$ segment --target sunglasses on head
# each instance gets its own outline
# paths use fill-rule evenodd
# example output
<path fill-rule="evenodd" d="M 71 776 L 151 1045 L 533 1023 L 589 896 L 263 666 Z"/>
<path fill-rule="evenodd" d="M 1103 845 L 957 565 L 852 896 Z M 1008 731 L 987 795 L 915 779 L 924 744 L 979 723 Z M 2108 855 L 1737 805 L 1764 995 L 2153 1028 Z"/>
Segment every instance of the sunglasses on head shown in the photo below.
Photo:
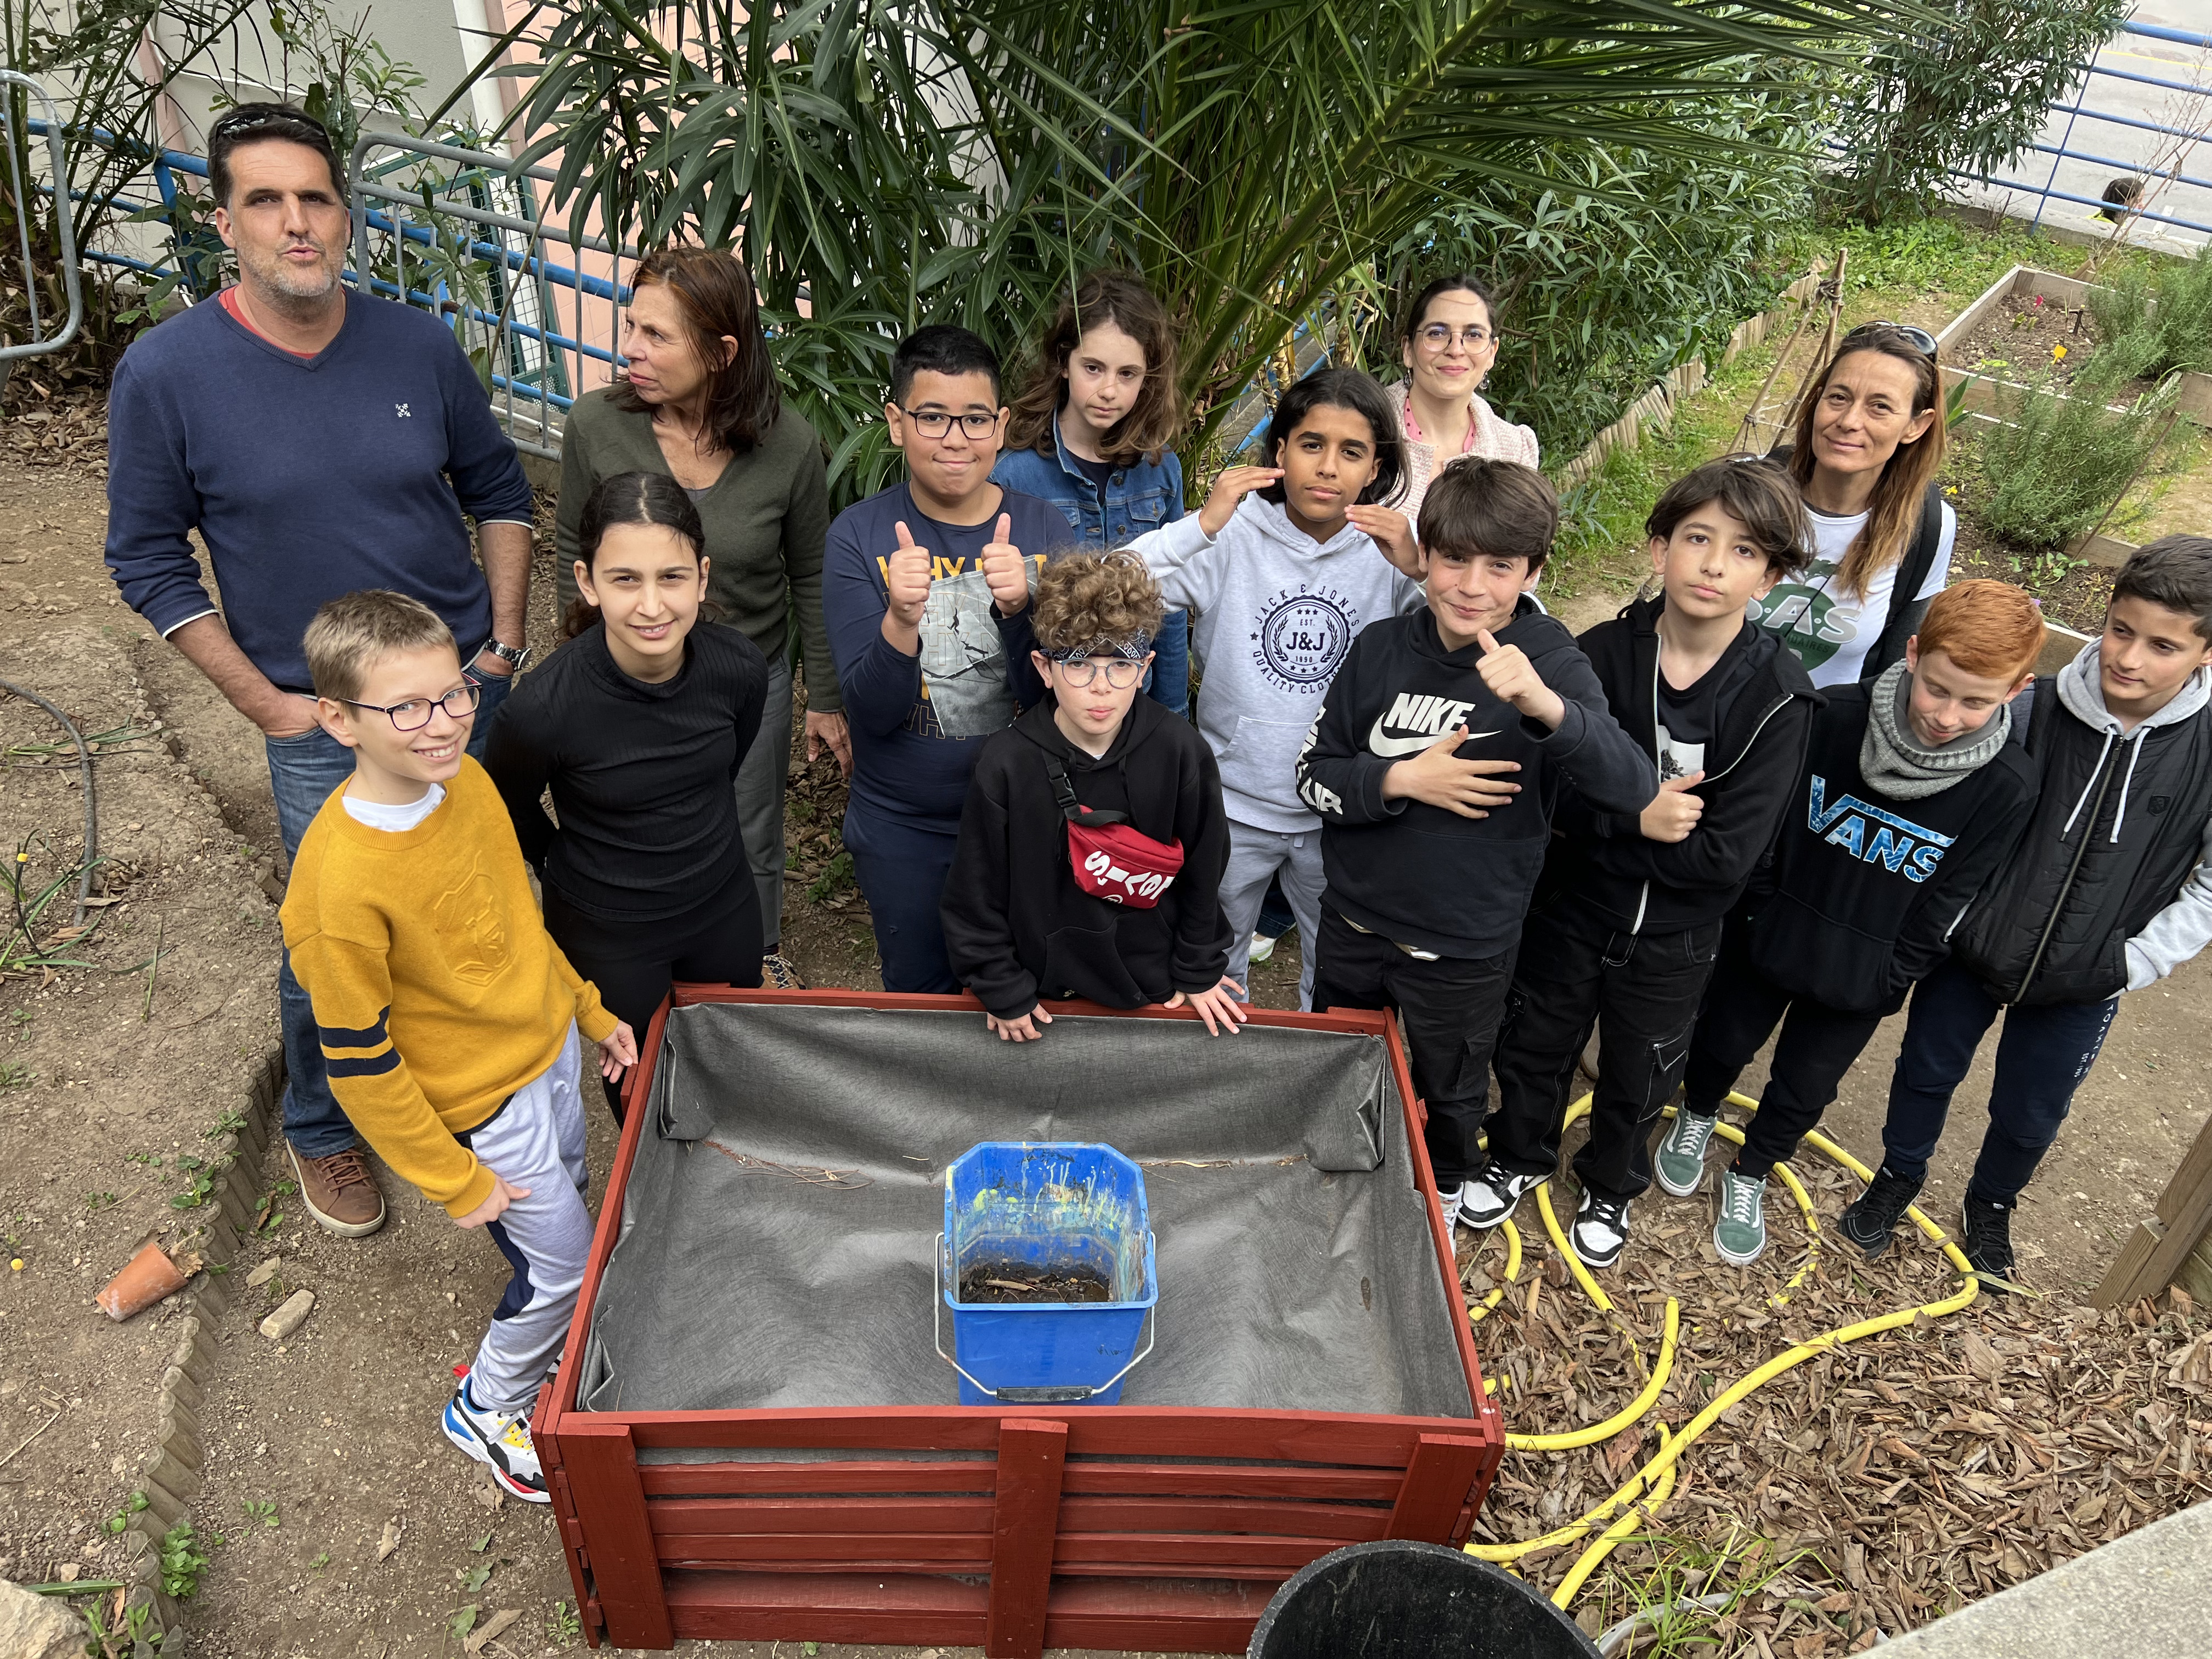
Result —
<path fill-rule="evenodd" d="M 1839 344 L 1845 344 L 1871 336 L 1881 331 L 1887 331 L 1902 336 L 1920 351 L 1932 359 L 1939 354 L 1936 338 L 1927 331 L 1917 325 L 1890 320 L 1877 320 L 1863 323 L 1847 332 Z"/>

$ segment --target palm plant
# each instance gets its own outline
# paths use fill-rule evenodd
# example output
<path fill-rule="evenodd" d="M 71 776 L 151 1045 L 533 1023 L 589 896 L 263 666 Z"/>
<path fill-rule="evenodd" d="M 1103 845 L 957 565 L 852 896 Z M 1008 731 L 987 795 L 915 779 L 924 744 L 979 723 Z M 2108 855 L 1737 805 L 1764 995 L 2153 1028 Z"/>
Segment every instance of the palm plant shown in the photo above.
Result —
<path fill-rule="evenodd" d="M 1103 0 L 1079 7 L 1053 0 L 544 0 L 536 53 L 519 115 L 526 162 L 559 156 L 556 197 L 580 232 L 590 222 L 648 243 L 680 236 L 743 250 L 759 283 L 786 380 L 822 431 L 846 434 L 833 462 L 842 495 L 872 488 L 890 467 L 876 411 L 896 337 L 923 319 L 963 321 L 1010 348 L 1073 272 L 1109 258 L 1139 267 L 1182 319 L 1194 447 L 1213 436 L 1230 401 L 1304 327 L 1349 331 L 1382 312 L 1390 258 L 1419 252 L 1419 226 L 1508 193 L 1565 189 L 1633 203 L 1635 185 L 1565 165 L 1607 145 L 1655 157 L 1762 153 L 1735 114 L 1745 96 L 1795 99 L 1796 84 L 1758 68 L 1776 59 L 1815 60 L 1848 38 L 1893 38 L 1919 10 L 1912 0 Z"/>

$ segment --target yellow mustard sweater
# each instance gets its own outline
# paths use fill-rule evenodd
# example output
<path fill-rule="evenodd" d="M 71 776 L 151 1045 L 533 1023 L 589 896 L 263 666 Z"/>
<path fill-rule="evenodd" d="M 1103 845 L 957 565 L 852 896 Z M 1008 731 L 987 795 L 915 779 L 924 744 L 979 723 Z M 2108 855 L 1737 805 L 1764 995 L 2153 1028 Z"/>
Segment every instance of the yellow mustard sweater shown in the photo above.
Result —
<path fill-rule="evenodd" d="M 335 791 L 303 837 L 280 916 L 295 974 L 310 996 L 333 1091 L 356 1127 L 392 1168 L 458 1218 L 492 1193 L 491 1174 L 453 1136 L 483 1124 L 511 1093 L 543 1073 L 558 1057 L 572 1021 L 596 1044 L 617 1026 L 592 984 L 580 979 L 544 929 L 507 808 L 477 762 L 465 758 L 443 802 L 412 830 L 381 831 L 353 819 Z"/>

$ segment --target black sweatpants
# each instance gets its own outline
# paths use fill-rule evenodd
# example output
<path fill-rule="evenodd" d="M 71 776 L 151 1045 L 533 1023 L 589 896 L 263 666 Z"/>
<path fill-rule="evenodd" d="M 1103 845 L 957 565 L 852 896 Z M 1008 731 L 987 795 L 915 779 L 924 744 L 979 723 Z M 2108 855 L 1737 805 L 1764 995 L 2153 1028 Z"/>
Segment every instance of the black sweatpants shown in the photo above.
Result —
<path fill-rule="evenodd" d="M 762 939 L 757 886 L 748 867 L 742 864 L 720 891 L 680 917 L 654 921 L 614 921 L 577 909 L 550 883 L 544 889 L 545 926 L 578 975 L 595 984 L 604 1006 L 631 1026 L 641 1047 L 652 1017 L 676 980 L 750 988 L 760 984 Z M 609 1104 L 618 1123 L 623 1116 L 619 1085 L 602 1081 Z"/>
<path fill-rule="evenodd" d="M 1600 1077 L 1593 1097 L 1590 1138 L 1574 1162 L 1583 1186 L 1607 1197 L 1634 1198 L 1652 1181 L 1650 1128 L 1674 1092 L 1686 1058 L 1692 1025 L 1715 957 L 1720 931 L 1718 921 L 1662 933 L 1622 931 L 1589 902 L 1568 893 L 1529 915 L 1495 1061 L 1501 1103 L 1489 1127 L 1490 1155 L 1515 1175 L 1548 1176 L 1555 1173 L 1575 1066 L 1596 1022 L 1600 1031 Z"/>
<path fill-rule="evenodd" d="M 1739 1175 L 1764 1179 L 1777 1164 L 1792 1157 L 1804 1134 L 1817 1126 L 1826 1107 L 1835 1100 L 1841 1079 L 1863 1052 L 1881 1024 L 1881 1016 L 1838 1012 L 1806 999 L 1793 1000 L 1752 966 L 1738 931 L 1726 938 L 1695 1029 L 1683 1082 L 1687 1109 L 1704 1115 L 1715 1115 L 1736 1079 L 1779 1023 L 1781 1029 L 1765 1088 L 1734 1166 Z"/>
<path fill-rule="evenodd" d="M 1484 959 L 1419 959 L 1380 935 L 1357 930 L 1328 906 L 1325 896 L 1317 940 L 1313 1006 L 1316 1013 L 1330 1009 L 1396 1010 L 1403 1021 L 1413 1084 L 1428 1114 L 1424 1137 L 1439 1191 L 1449 1193 L 1476 1174 L 1484 1161 L 1476 1144 L 1486 1109 L 1488 1065 L 1513 968 L 1513 951 Z"/>

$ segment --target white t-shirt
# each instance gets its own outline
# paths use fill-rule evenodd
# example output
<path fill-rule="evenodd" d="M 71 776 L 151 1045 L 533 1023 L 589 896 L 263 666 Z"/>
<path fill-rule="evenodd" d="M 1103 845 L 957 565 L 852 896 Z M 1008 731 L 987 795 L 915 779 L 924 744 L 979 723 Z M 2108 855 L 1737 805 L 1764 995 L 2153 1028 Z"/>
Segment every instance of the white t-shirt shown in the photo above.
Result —
<path fill-rule="evenodd" d="M 445 787 L 434 783 L 428 785 L 423 796 L 413 802 L 398 805 L 356 799 L 349 794 L 341 796 L 342 804 L 349 815 L 369 828 L 392 833 L 403 833 L 416 828 L 434 811 L 446 797 Z"/>
<path fill-rule="evenodd" d="M 1780 581 L 1764 600 L 1753 600 L 1747 610 L 1751 621 L 1778 635 L 1798 659 L 1816 688 L 1856 683 L 1862 676 L 1867 657 L 1888 623 L 1899 565 L 1893 564 L 1877 574 L 1864 594 L 1844 592 L 1838 578 L 1850 545 L 1868 523 L 1869 513 L 1838 517 L 1808 507 L 1815 534 L 1815 560 L 1804 574 Z M 1938 549 L 1926 579 L 1912 601 L 1931 599 L 1946 586 L 1956 532 L 1955 511 L 1947 503 L 1942 506 Z"/>

